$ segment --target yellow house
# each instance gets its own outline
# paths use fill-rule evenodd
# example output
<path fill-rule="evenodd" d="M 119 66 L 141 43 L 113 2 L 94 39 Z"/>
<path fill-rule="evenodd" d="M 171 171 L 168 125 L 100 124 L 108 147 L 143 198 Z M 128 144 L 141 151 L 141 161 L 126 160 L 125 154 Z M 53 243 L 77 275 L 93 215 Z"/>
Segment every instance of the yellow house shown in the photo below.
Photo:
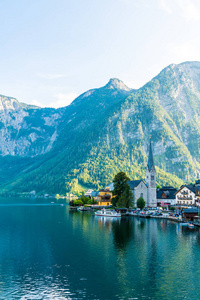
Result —
<path fill-rule="evenodd" d="M 100 190 L 98 195 L 97 200 L 99 206 L 107 206 L 111 205 L 112 193 L 109 189 L 103 189 L 101 190 Z"/>

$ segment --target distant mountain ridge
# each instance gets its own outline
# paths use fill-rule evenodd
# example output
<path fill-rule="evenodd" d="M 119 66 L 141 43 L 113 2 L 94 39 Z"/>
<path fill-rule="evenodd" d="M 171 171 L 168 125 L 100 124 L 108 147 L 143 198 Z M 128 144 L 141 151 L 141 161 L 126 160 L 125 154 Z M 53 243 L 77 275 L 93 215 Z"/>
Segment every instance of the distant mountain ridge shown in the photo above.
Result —
<path fill-rule="evenodd" d="M 62 193 L 69 191 L 77 192 L 89 187 L 100 188 L 112 181 L 114 175 L 119 171 L 125 171 L 133 179 L 144 177 L 147 158 L 147 148 L 151 137 L 153 147 L 155 163 L 157 167 L 159 184 L 169 184 L 178 186 L 185 181 L 193 180 L 200 175 L 200 118 L 198 113 L 200 105 L 200 62 L 186 62 L 178 65 L 173 64 L 164 69 L 154 78 L 138 90 L 129 89 L 120 79 L 113 78 L 103 87 L 87 91 L 75 99 L 69 106 L 59 109 L 35 107 L 23 104 L 10 97 L 0 96 L 0 185 L 0 191 L 29 192 L 33 190 L 37 192 Z"/>

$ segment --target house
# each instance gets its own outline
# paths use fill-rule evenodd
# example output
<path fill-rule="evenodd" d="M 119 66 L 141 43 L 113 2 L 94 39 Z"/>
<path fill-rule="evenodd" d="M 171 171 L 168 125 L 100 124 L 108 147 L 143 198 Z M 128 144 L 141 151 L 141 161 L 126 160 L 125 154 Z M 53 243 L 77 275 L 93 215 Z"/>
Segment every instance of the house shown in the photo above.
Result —
<path fill-rule="evenodd" d="M 175 194 L 178 190 L 175 188 L 171 186 L 166 186 L 157 190 L 157 205 L 163 207 L 165 207 L 174 206 L 176 201 L 176 196 Z"/>
<path fill-rule="evenodd" d="M 194 218 L 198 216 L 198 210 L 197 208 L 193 208 L 189 209 L 189 208 L 187 209 L 183 209 L 182 214 L 183 218 L 187 221 L 192 221 L 196 220 Z"/>
<path fill-rule="evenodd" d="M 199 206 L 199 204 L 200 192 L 199 194 L 200 189 L 199 180 L 193 185 L 184 185 L 175 193 L 176 197 L 175 202 L 176 205 L 181 207 L 194 206 Z"/>
<path fill-rule="evenodd" d="M 109 189 L 103 189 L 99 190 L 99 192 L 97 198 L 98 206 L 107 206 L 111 205 L 112 193 Z"/>

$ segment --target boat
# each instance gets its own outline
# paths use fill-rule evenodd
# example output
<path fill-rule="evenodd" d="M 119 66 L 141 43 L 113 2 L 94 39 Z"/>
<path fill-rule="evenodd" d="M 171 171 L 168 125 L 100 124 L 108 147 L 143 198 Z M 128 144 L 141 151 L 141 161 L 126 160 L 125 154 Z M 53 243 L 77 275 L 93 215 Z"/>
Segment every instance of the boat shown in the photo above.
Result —
<path fill-rule="evenodd" d="M 126 215 L 131 216 L 139 216 L 139 214 L 134 211 L 130 211 L 126 213 Z"/>
<path fill-rule="evenodd" d="M 103 209 L 101 210 L 97 210 L 99 211 L 95 212 L 95 216 L 111 217 L 121 217 L 121 213 L 115 211 Z"/>
<path fill-rule="evenodd" d="M 191 229 L 194 229 L 194 225 L 190 223 L 188 223 L 188 227 Z"/>
<path fill-rule="evenodd" d="M 186 222 L 180 222 L 179 224 L 182 226 L 188 226 L 188 223 Z"/>
<path fill-rule="evenodd" d="M 76 208 L 78 209 L 76 210 L 81 211 L 86 211 L 90 210 L 90 208 L 82 206 Z"/>

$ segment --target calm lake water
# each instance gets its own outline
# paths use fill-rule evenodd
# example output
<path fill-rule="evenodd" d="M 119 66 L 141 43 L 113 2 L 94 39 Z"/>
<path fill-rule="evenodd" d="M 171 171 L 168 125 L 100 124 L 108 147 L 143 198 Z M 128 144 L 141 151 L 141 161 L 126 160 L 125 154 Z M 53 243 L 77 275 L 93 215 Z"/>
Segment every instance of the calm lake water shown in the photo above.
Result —
<path fill-rule="evenodd" d="M 149 219 L 139 219 L 135 217 L 116 219 L 108 219 L 97 217 L 87 212 L 71 212 L 68 205 L 59 205 L 66 200 L 51 203 L 47 203 L 53 200 L 8 199 L 0 198 L 0 299 L 160 299 L 200 299 L 200 235 L 199 230 L 190 230 L 170 221 Z"/>

